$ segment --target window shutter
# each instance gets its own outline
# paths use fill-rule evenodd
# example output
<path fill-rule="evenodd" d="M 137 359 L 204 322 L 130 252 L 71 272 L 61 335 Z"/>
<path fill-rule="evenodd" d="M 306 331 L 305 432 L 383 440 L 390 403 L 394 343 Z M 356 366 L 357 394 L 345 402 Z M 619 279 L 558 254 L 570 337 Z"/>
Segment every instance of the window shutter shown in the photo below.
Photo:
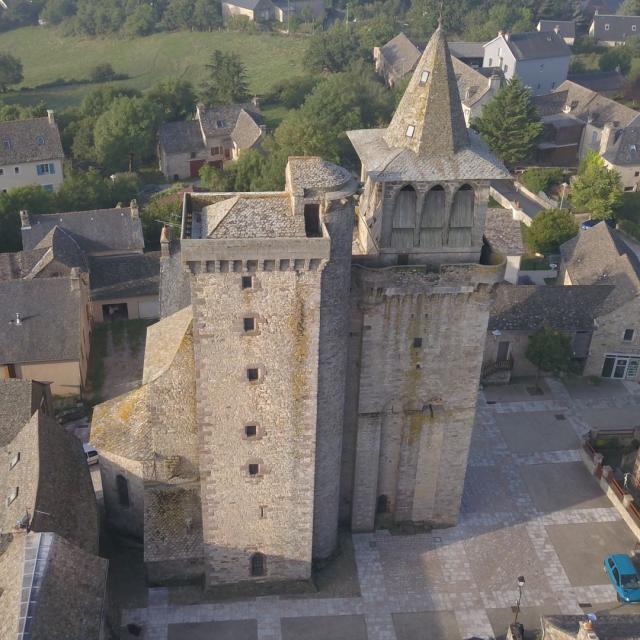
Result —
<path fill-rule="evenodd" d="M 49 166 L 49 173 L 53 175 L 54 173 L 55 175 L 55 167 L 54 163 L 50 163 Z"/>

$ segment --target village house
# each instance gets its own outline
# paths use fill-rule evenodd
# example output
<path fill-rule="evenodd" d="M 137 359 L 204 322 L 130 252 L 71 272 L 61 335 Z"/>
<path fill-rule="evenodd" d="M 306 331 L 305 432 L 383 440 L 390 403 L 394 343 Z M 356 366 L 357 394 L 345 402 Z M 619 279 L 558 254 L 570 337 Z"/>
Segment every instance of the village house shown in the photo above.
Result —
<path fill-rule="evenodd" d="M 272 0 L 222 0 L 222 17 L 225 24 L 231 17 L 245 17 L 252 21 L 259 22 L 268 22 L 275 19 L 275 8 Z"/>
<path fill-rule="evenodd" d="M 62 428 L 52 417 L 47 387 L 38 383 L 16 380 L 0 380 L 0 454 L 3 458 L 0 470 L 0 638 L 31 638 L 35 640 L 102 640 L 105 636 L 104 614 L 108 562 L 98 556 L 98 511 L 90 476 L 81 442 Z"/>
<path fill-rule="evenodd" d="M 258 147 L 266 130 L 259 111 L 256 105 L 231 105 L 207 108 L 202 104 L 197 104 L 194 120 L 166 123 L 160 128 L 158 150 L 160 171 L 170 180 L 198 177 L 200 168 L 207 164 L 221 169 L 226 163 L 236 160 L 242 150 Z"/>
<path fill-rule="evenodd" d="M 222 0 L 222 16 L 225 23 L 232 17 L 243 16 L 254 22 L 267 22 L 274 21 L 285 23 L 294 16 L 303 20 L 323 21 L 326 11 L 324 0 Z"/>
<path fill-rule="evenodd" d="M 637 37 L 640 33 L 640 16 L 606 15 L 602 15 L 597 12 L 594 16 L 589 29 L 589 35 L 595 40 L 597 44 L 608 46 L 616 46 L 625 44 L 629 38 Z"/>
<path fill-rule="evenodd" d="M 561 259 L 559 279 L 566 285 L 582 285 L 613 286 L 613 290 L 596 310 L 594 332 L 583 374 L 617 379 L 636 380 L 640 379 L 638 372 L 640 365 L 640 260 L 618 231 L 610 228 L 604 221 L 581 233 L 561 246 Z"/>
<path fill-rule="evenodd" d="M 64 154 L 58 128 L 54 118 L 54 112 L 49 110 L 46 117 L 28 119 L 16 121 L 0 122 L 0 191 L 6 191 L 13 188 L 30 185 L 42 186 L 46 191 L 55 191 L 62 183 Z"/>
<path fill-rule="evenodd" d="M 567 79 L 583 87 L 607 97 L 615 97 L 621 95 L 625 82 L 625 77 L 617 70 L 611 71 L 590 71 L 582 73 L 569 73 Z"/>
<path fill-rule="evenodd" d="M 542 32 L 548 32 L 553 31 L 561 37 L 567 45 L 572 45 L 575 40 L 575 20 L 547 20 L 543 19 L 538 22 L 537 31 Z"/>
<path fill-rule="evenodd" d="M 553 31 L 545 32 L 508 33 L 500 31 L 498 36 L 484 45 L 484 54 L 483 67 L 500 69 L 508 81 L 515 76 L 519 77 L 525 86 L 529 87 L 534 95 L 540 95 L 552 91 L 567 79 L 571 51 L 561 36 Z"/>

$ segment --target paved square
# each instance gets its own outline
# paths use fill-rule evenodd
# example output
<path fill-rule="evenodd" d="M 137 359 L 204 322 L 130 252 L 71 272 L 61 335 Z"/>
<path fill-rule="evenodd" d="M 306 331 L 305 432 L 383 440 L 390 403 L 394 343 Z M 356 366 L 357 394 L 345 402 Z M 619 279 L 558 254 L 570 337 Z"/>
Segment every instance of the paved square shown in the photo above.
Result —
<path fill-rule="evenodd" d="M 454 613 L 449 611 L 426 611 L 428 612 L 404 613 L 393 613 L 393 622 L 397 640 L 453 640 L 462 637 Z"/>
<path fill-rule="evenodd" d="M 580 445 L 580 441 L 568 421 L 556 419 L 555 415 L 560 412 L 536 412 L 526 413 L 505 413 L 496 415 L 496 421 L 510 450 L 515 453 L 528 453 L 540 451 L 553 451 L 569 449 L 577 449 Z"/>
<path fill-rule="evenodd" d="M 584 412 L 585 419 L 591 429 L 604 430 L 614 430 L 634 428 L 640 426 L 640 417 L 638 407 L 628 407 L 626 408 L 618 408 L 596 409 L 588 410 Z"/>
<path fill-rule="evenodd" d="M 257 640 L 257 624 L 256 620 L 244 620 L 242 621 L 228 621 L 196 623 L 172 624 L 168 625 L 168 640 Z"/>
<path fill-rule="evenodd" d="M 366 622 L 363 616 L 344 615 L 344 616 L 307 617 L 289 618 L 282 618 L 281 622 L 282 632 L 282 640 L 367 640 Z"/>
<path fill-rule="evenodd" d="M 613 553 L 627 553 L 634 547 L 635 539 L 630 530 L 623 521 L 610 522 L 575 524 L 553 525 L 547 527 L 547 532 L 570 581 L 573 586 L 580 586 L 604 584 L 610 584 L 603 570 L 604 557 Z"/>
<path fill-rule="evenodd" d="M 499 466 L 479 466 L 477 467 L 468 467 L 465 482 L 465 488 L 463 496 L 464 509 L 466 514 L 487 513 L 491 514 L 511 511 L 513 507 L 514 496 L 510 490 L 508 478 Z"/>
<path fill-rule="evenodd" d="M 611 507 L 610 502 L 603 493 L 596 480 L 590 475 L 582 462 L 528 465 L 520 467 L 520 472 L 536 507 L 539 511 L 547 513 L 563 510 L 592 508 L 599 507 Z"/>

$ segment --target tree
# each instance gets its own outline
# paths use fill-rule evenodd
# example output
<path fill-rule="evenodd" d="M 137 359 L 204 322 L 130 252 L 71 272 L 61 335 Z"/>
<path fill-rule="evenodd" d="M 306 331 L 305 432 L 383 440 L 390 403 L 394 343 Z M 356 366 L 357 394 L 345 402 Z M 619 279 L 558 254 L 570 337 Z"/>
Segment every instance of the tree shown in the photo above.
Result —
<path fill-rule="evenodd" d="M 157 130 L 161 117 L 159 108 L 147 99 L 122 97 L 116 99 L 107 110 L 97 120 L 94 131 L 95 146 L 98 162 L 109 171 L 119 171 L 125 169 L 132 171 L 135 164 L 153 158 L 155 154 L 155 143 Z"/>
<path fill-rule="evenodd" d="M 111 64 L 107 62 L 96 65 L 92 68 L 89 73 L 89 77 L 92 82 L 107 82 L 112 80 L 117 76 Z"/>
<path fill-rule="evenodd" d="M 211 0 L 195 0 L 192 18 L 192 24 L 195 29 L 199 31 L 209 31 L 222 25 L 221 4 L 217 2 L 211 2 Z"/>
<path fill-rule="evenodd" d="M 50 213 L 56 210 L 54 192 L 47 192 L 39 186 L 27 186 L 12 189 L 0 193 L 0 252 L 15 251 L 21 250 L 21 235 L 20 230 L 21 226 L 19 214 L 19 210 L 27 210 L 35 214 L 44 213 Z"/>
<path fill-rule="evenodd" d="M 124 24 L 123 29 L 125 33 L 130 36 L 145 36 L 150 34 L 154 31 L 155 25 L 155 17 L 153 9 L 149 4 L 140 4 L 127 18 Z"/>
<path fill-rule="evenodd" d="M 640 0 L 624 0 L 619 7 L 617 13 L 618 15 L 627 16 L 636 16 L 640 15 Z"/>
<path fill-rule="evenodd" d="M 481 116 L 472 121 L 473 126 L 496 155 L 508 165 L 513 165 L 531 156 L 536 148 L 536 144 L 542 133 L 543 125 L 532 102 L 530 91 L 524 86 L 519 78 L 514 77 L 503 86 L 492 100 L 485 106 Z"/>
<path fill-rule="evenodd" d="M 537 368 L 536 381 L 538 385 L 540 371 L 556 374 L 569 371 L 573 353 L 570 338 L 557 331 L 547 327 L 543 327 L 529 338 L 528 344 L 525 355 Z"/>
<path fill-rule="evenodd" d="M 229 165 L 225 170 L 219 169 L 211 165 L 205 164 L 200 168 L 199 175 L 202 186 L 214 192 L 226 192 L 234 190 L 235 178 L 235 165 Z"/>
<path fill-rule="evenodd" d="M 48 24 L 59 24 L 64 20 L 71 17 L 75 14 L 76 6 L 74 0 L 47 0 L 41 16 Z"/>
<path fill-rule="evenodd" d="M 193 86 L 189 81 L 183 80 L 166 80 L 154 86 L 147 94 L 148 99 L 161 109 L 163 121 L 175 121 L 188 119 L 194 112 L 196 101 L 196 95 Z"/>
<path fill-rule="evenodd" d="M 0 53 L 0 93 L 6 92 L 10 86 L 20 83 L 23 79 L 23 67 L 21 61 L 14 56 L 8 53 Z"/>
<path fill-rule="evenodd" d="M 631 68 L 632 58 L 632 52 L 625 46 L 618 47 L 612 47 L 600 56 L 598 64 L 601 71 L 608 71 L 619 70 L 620 73 L 624 75 L 628 74 Z"/>
<path fill-rule="evenodd" d="M 603 160 L 597 152 L 589 151 L 581 162 L 577 175 L 571 183 L 571 201 L 574 207 L 581 211 L 588 212 L 593 219 L 606 219 L 613 218 L 616 210 L 622 201 L 622 182 L 619 174 L 613 169 L 608 169 L 605 165 Z"/>
<path fill-rule="evenodd" d="M 206 66 L 209 72 L 210 81 L 204 85 L 202 97 L 210 106 L 245 102 L 249 99 L 248 85 L 245 66 L 237 55 L 230 53 L 225 53 L 217 49 L 212 54 L 210 63 Z"/>
<path fill-rule="evenodd" d="M 578 226 L 573 214 L 563 209 L 551 209 L 540 212 L 534 219 L 526 231 L 526 241 L 530 248 L 536 252 L 544 254 L 555 253 L 559 250 L 560 245 L 576 235 L 578 231 Z"/>
<path fill-rule="evenodd" d="M 342 24 L 337 24 L 327 31 L 318 31 L 311 38 L 303 59 L 304 66 L 310 71 L 316 73 L 328 72 L 335 73 L 343 71 L 357 58 L 362 58 L 360 47 L 357 37 Z"/>
<path fill-rule="evenodd" d="M 164 224 L 179 225 L 182 207 L 182 199 L 178 193 L 173 193 L 168 195 L 159 194 L 151 199 L 147 205 L 142 209 L 141 218 L 144 239 L 146 249 L 152 249 L 159 248 L 159 243 L 161 230 Z"/>

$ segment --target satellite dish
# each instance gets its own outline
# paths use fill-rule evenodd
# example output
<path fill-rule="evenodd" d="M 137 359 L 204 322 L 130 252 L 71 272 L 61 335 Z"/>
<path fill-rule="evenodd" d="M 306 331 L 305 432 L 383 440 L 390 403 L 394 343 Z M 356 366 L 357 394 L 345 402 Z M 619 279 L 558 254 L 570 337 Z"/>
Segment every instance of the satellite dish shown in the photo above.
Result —
<path fill-rule="evenodd" d="M 587 619 L 593 622 L 595 622 L 597 619 L 597 615 L 594 613 L 588 613 L 586 617 L 587 617 Z"/>

